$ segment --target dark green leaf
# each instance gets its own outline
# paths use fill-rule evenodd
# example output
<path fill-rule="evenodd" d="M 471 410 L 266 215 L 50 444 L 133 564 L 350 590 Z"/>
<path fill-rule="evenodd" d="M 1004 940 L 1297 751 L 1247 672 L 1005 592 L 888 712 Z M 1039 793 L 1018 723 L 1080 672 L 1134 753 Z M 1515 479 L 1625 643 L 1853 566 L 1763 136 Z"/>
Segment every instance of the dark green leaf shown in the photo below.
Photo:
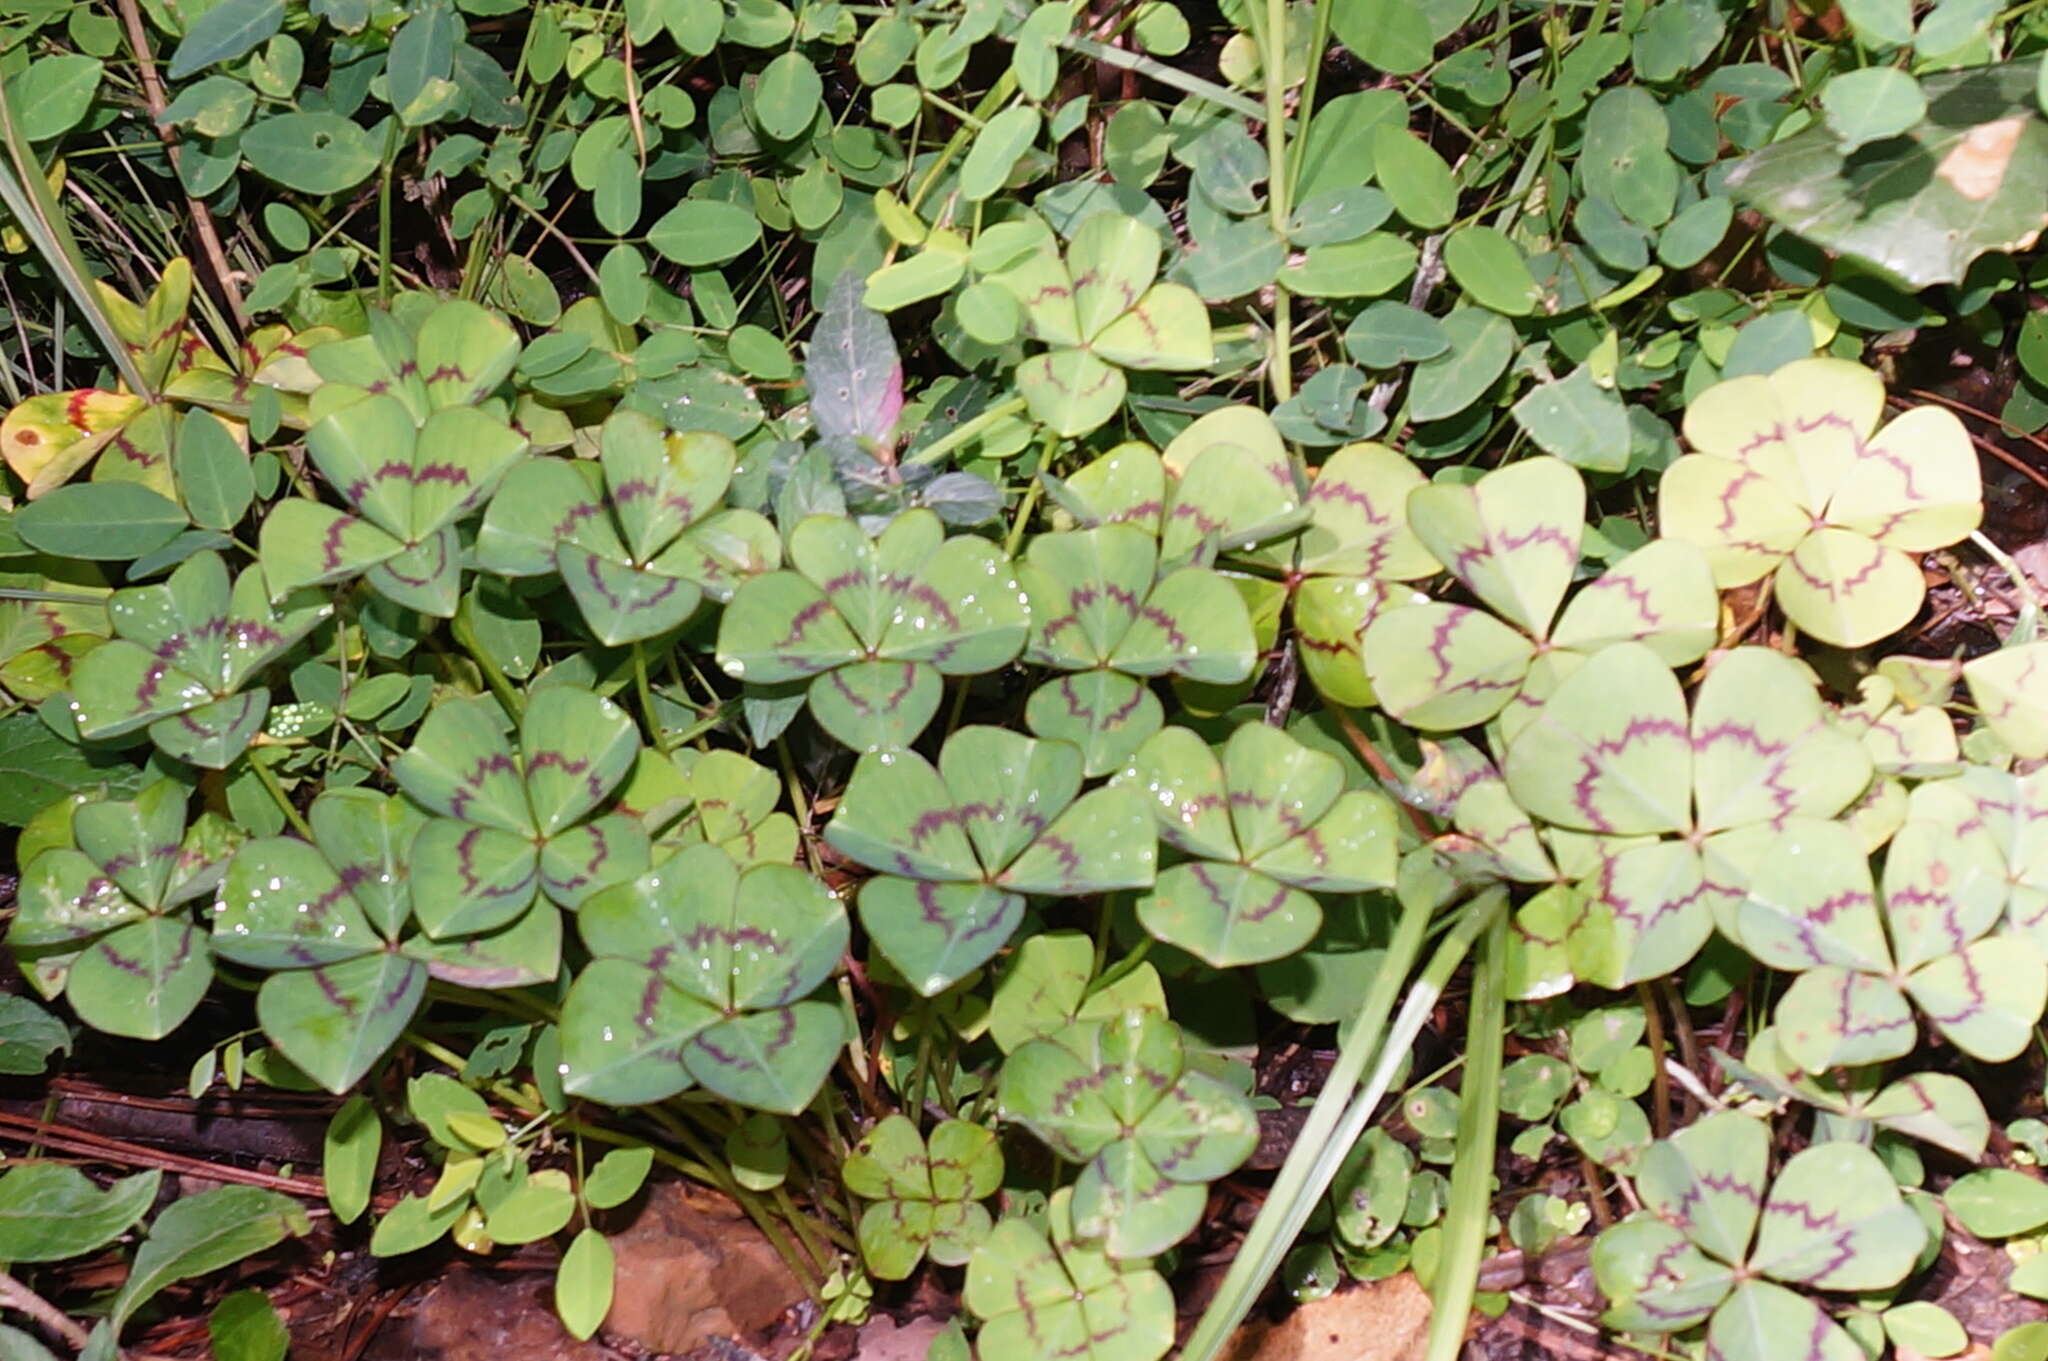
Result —
<path fill-rule="evenodd" d="M 282 28 L 286 8 L 284 0 L 224 0 L 201 14 L 191 25 L 171 57 L 166 73 L 170 80 L 178 81 L 214 64 L 240 57 L 278 33 Z"/>
<path fill-rule="evenodd" d="M 137 483 L 112 481 L 65 485 L 17 510 L 13 522 L 16 533 L 34 548 L 57 556 L 99 561 L 123 561 L 138 558 L 166 544 L 189 524 L 188 516 L 175 503 Z"/>
<path fill-rule="evenodd" d="M 288 188 L 315 195 L 335 194 L 353 188 L 376 170 L 380 159 L 376 145 L 358 124 L 337 114 L 298 112 L 272 117 L 253 124 L 242 135 L 242 152 L 253 169 Z"/>
<path fill-rule="evenodd" d="M 87 114 L 103 73 L 103 63 L 90 56 L 67 54 L 38 57 L 20 75 L 9 78 L 9 101 L 18 114 L 20 130 L 32 142 L 51 139 L 69 130 Z"/>
<path fill-rule="evenodd" d="M 9 1262 L 53 1262 L 94 1252 L 133 1227 L 154 1203 L 162 1173 L 152 1170 L 123 1179 L 102 1191 L 79 1170 L 64 1164 L 36 1162 L 19 1165 L 0 1177 L 0 1257 Z"/>
<path fill-rule="evenodd" d="M 675 206 L 648 230 L 647 243 L 667 259 L 689 267 L 716 265 L 728 261 L 750 248 L 760 239 L 761 227 L 753 213 L 733 203 L 707 199 L 689 199 Z"/>
<path fill-rule="evenodd" d="M 283 1361 L 289 1345 L 288 1330 L 263 1291 L 251 1288 L 230 1294 L 215 1307 L 209 1319 L 208 1329 L 216 1361 Z"/>
<path fill-rule="evenodd" d="M 285 1237 L 306 1232 L 310 1225 L 305 1210 L 295 1201 L 279 1193 L 246 1186 L 227 1186 L 185 1197 L 166 1208 L 152 1225 L 148 1239 L 136 1253 L 127 1281 L 112 1305 L 111 1316 L 117 1330 L 147 1301 L 175 1281 L 219 1270 L 282 1241 Z"/>
<path fill-rule="evenodd" d="M 59 1049 L 70 1051 L 71 1037 L 64 1024 L 26 997 L 9 994 L 0 997 L 0 1073 L 15 1075 L 33 1075 L 43 1072 L 52 1053 Z"/>
<path fill-rule="evenodd" d="M 62 739 L 34 714 L 19 712 L 0 719 L 0 825 L 22 826 L 47 805 L 68 794 L 105 787 L 114 798 L 139 792 L 145 780 L 142 768 L 112 753 L 82 748 Z"/>

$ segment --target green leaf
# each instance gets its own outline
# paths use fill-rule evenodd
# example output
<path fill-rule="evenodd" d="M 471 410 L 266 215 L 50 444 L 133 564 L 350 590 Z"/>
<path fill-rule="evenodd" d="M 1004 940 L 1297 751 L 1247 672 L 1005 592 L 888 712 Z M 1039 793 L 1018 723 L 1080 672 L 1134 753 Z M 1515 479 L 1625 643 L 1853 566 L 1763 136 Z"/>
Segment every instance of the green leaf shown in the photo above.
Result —
<path fill-rule="evenodd" d="M 718 1018 L 719 1012 L 646 966 L 622 959 L 597 959 L 580 971 L 564 1005 L 562 1028 L 563 1087 L 570 1094 L 614 1105 L 635 1105 L 660 1100 L 690 1087 L 692 1080 L 680 1061 L 686 1041 Z"/>
<path fill-rule="evenodd" d="M 1323 916 L 1313 897 L 1238 865 L 1196 862 L 1168 868 L 1137 906 L 1140 921 L 1151 934 L 1221 968 L 1281 959 L 1297 952 L 1316 936 Z"/>
<path fill-rule="evenodd" d="M 117 1181 L 103 1191 L 74 1167 L 53 1163 L 28 1162 L 15 1167 L 0 1177 L 0 1250 L 10 1262 L 52 1262 L 92 1254 L 135 1226 L 155 1202 L 161 1176 L 155 1169 Z"/>
<path fill-rule="evenodd" d="M 285 0 L 223 0 L 200 14 L 189 26 L 169 62 L 165 73 L 171 81 L 179 81 L 209 66 L 243 56 L 281 31 L 285 15 Z"/>
<path fill-rule="evenodd" d="M 1024 897 L 985 885 L 940 883 L 882 875 L 869 880 L 859 891 L 861 922 L 880 950 L 920 995 L 935 996 L 988 960 L 1007 943 L 1023 916 Z"/>
<path fill-rule="evenodd" d="M 1914 29 L 1911 0 L 1846 0 L 1841 8 L 1858 40 L 1868 48 L 1904 46 L 1912 41 Z"/>
<path fill-rule="evenodd" d="M 66 991 L 76 1013 L 88 1024 L 107 1033 L 142 1039 L 161 1039 L 177 1028 L 197 1008 L 214 976 L 201 933 L 185 922 L 171 918 L 148 918 L 117 929 L 96 940 L 72 965 Z"/>
<path fill-rule="evenodd" d="M 454 1224 L 471 1206 L 467 1196 L 456 1197 L 431 1210 L 427 1196 L 409 1195 L 402 1198 L 378 1223 L 371 1238 L 371 1253 L 377 1257 L 395 1256 L 419 1250 L 440 1240 Z"/>
<path fill-rule="evenodd" d="M 809 708 L 822 729 L 840 743 L 859 753 L 911 745 L 937 713 L 944 684 L 933 667 L 913 662 L 866 661 L 838 667 L 819 677 L 809 688 Z"/>
<path fill-rule="evenodd" d="M 241 152 L 254 170 L 288 188 L 314 195 L 337 194 L 353 188 L 374 173 L 380 162 L 378 150 L 366 131 L 353 121 L 338 114 L 297 112 L 271 116 L 253 124 L 241 134 Z"/>
<path fill-rule="evenodd" d="M 1434 49 L 1434 36 L 1422 5 L 1415 0 L 1388 0 L 1381 4 L 1337 7 L 1331 11 L 1331 28 L 1337 39 L 1368 65 L 1392 75 L 1411 75 L 1428 65 Z"/>
<path fill-rule="evenodd" d="M 1449 166 L 1435 150 L 1405 127 L 1383 122 L 1372 130 L 1372 153 L 1377 183 L 1393 202 L 1396 211 L 1413 226 L 1431 231 L 1446 226 L 1456 214 L 1457 186 Z"/>
<path fill-rule="evenodd" d="M 1083 752 L 1084 773 L 1092 779 L 1120 769 L 1141 744 L 1163 725 L 1163 708 L 1157 696 L 1133 678 L 1115 671 L 1086 671 L 1049 681 L 1034 690 L 1026 705 L 1026 721 L 1037 736 L 1070 742 Z"/>
<path fill-rule="evenodd" d="M 823 91 L 822 82 L 813 63 L 800 52 L 791 49 L 774 58 L 761 72 L 754 99 L 755 118 L 762 130 L 777 141 L 790 141 L 802 135 L 813 122 Z"/>
<path fill-rule="evenodd" d="M 1927 1231 L 1919 1216 L 1904 1202 L 1890 1173 L 1875 1153 L 1861 1145 L 1833 1142 L 1808 1148 L 1787 1161 L 1772 1185 L 1749 1261 L 1752 1268 L 1783 1282 L 1836 1291 L 1872 1291 L 1894 1287 L 1907 1276 L 1926 1241 Z"/>
<path fill-rule="evenodd" d="M 1987 727 L 2014 753 L 2029 761 L 2048 754 L 2048 697 L 2043 681 L 2043 667 L 2048 664 L 2048 643 L 2038 642 L 2015 647 L 2011 645 L 1967 662 L 1963 670 L 1972 696 Z"/>
<path fill-rule="evenodd" d="M 1527 316 L 1534 310 L 1541 293 L 1518 246 L 1505 233 L 1488 226 L 1473 225 L 1457 228 L 1446 237 L 1443 247 L 1443 260 L 1448 271 L 1474 302 L 1508 316 Z"/>
<path fill-rule="evenodd" d="M 1914 408 L 1872 433 L 1882 413 L 1883 385 L 1871 371 L 1839 359 L 1799 360 L 1769 374 L 1735 378 L 1702 391 L 1688 407 L 1684 432 L 1697 451 L 1667 468 L 1660 489 L 1660 525 L 1665 535 L 1697 544 L 1707 552 L 1718 585 L 1733 587 L 1774 572 L 1776 597 L 1802 631 L 1839 646 L 1865 645 L 1903 626 L 1919 608 L 1925 589 L 1911 556 L 1968 535 L 1982 517 L 1980 478 L 1967 436 L 1952 414 L 1935 407 Z"/>
<path fill-rule="evenodd" d="M 1584 521 L 1585 491 L 1580 475 L 1556 459 L 1533 458 L 1497 469 L 1470 486 L 1442 484 L 1419 487 L 1409 495 L 1408 512 L 1415 535 L 1454 575 L 1493 609 L 1539 638 L 1545 635 L 1576 567 Z"/>
<path fill-rule="evenodd" d="M 453 4 L 443 2 L 427 4 L 413 11 L 392 37 L 385 70 L 390 103 L 406 123 L 413 123 L 415 110 L 442 104 L 435 91 L 436 83 L 445 83 L 453 72 L 454 47 L 463 29 Z"/>
<path fill-rule="evenodd" d="M 1058 349 L 1029 359 L 1015 370 L 1014 379 L 1034 418 L 1062 437 L 1077 438 L 1103 426 L 1121 407 L 1127 386 L 1123 373 L 1084 349 Z"/>
<path fill-rule="evenodd" d="M 17 75 L 11 77 L 9 97 L 18 112 L 20 132 L 31 142 L 45 141 L 69 131 L 85 116 L 96 93 L 105 68 L 96 57 L 68 53 L 38 57 Z"/>
<path fill-rule="evenodd" d="M 819 434 L 825 437 L 849 436 L 877 441 L 890 439 L 903 405 L 902 368 L 886 319 L 862 302 L 862 283 L 851 270 L 834 281 L 806 352 L 806 377 L 812 392 L 812 418 Z"/>
<path fill-rule="evenodd" d="M 1523 396 L 1512 409 L 1516 421 L 1541 449 L 1589 472 L 1620 473 L 1627 468 L 1631 453 L 1630 427 L 1625 404 L 1615 392 L 1598 385 L 1590 368 L 1583 366 L 1562 379 L 1539 385 Z"/>
<path fill-rule="evenodd" d="M 772 1010 L 743 1014 L 717 1023 L 700 1032 L 685 1045 L 683 1057 L 690 1074 L 708 1090 L 744 1106 L 780 1114 L 798 1115 L 810 1105 L 846 1042 L 846 1024 L 836 1004 L 809 999 Z"/>
<path fill-rule="evenodd" d="M 66 795 L 103 788 L 115 797 L 138 793 L 145 777 L 144 771 L 113 753 L 87 750 L 62 739 L 32 712 L 18 712 L 0 719 L 0 825 L 23 827 L 40 811 Z"/>
<path fill-rule="evenodd" d="M 1969 1348 L 1969 1337 L 1954 1315 L 1939 1305 L 1930 1301 L 1913 1301 L 1886 1309 L 1882 1317 L 1885 1333 L 1899 1349 L 1910 1349 L 1920 1355 L 1931 1357 L 1946 1357 L 1958 1355 Z"/>
<path fill-rule="evenodd" d="M 152 1224 L 149 1237 L 137 1251 L 127 1281 L 111 1307 L 110 1317 L 117 1331 L 144 1304 L 171 1283 L 222 1269 L 310 1228 L 306 1213 L 297 1203 L 277 1192 L 231 1185 L 185 1197 L 165 1208 Z"/>
<path fill-rule="evenodd" d="M 1020 158 L 1036 141 L 1042 126 L 1042 118 L 1037 108 L 1020 102 L 1002 111 L 987 121 L 971 142 L 959 173 L 960 193 L 970 202 L 980 202 L 991 197 L 1002 188 Z"/>
<path fill-rule="evenodd" d="M 751 212 L 734 204 L 712 199 L 686 199 L 656 221 L 647 233 L 647 243 L 666 259 L 693 268 L 722 264 L 745 252 L 761 238 L 761 224 Z"/>
<path fill-rule="evenodd" d="M 2048 1221 L 2048 1185 L 2009 1168 L 1990 1168 L 1971 1172 L 1955 1181 L 1944 1194 L 1944 1202 L 1969 1232 L 1985 1238 L 2008 1238 L 2028 1234 Z"/>
<path fill-rule="evenodd" d="M 172 458 L 179 492 L 194 523 L 223 531 L 232 530 L 248 510 L 254 496 L 254 480 L 248 455 L 238 446 L 221 421 L 208 412 L 195 409 L 184 415 Z"/>
<path fill-rule="evenodd" d="M 1656 227 L 1668 220 L 1673 212 L 1680 178 L 1679 166 L 1668 151 L 1670 128 L 1664 107 L 1652 94 L 1638 86 L 1622 86 L 1604 91 L 1587 111 L 1585 139 L 1578 168 L 1588 192 L 1611 202 L 1630 220 L 1644 227 Z"/>
<path fill-rule="evenodd" d="M 19 1075 L 39 1075 L 47 1067 L 50 1055 L 59 1049 L 70 1051 L 72 1042 L 69 1032 L 63 1023 L 27 998 L 9 994 L 0 1000 L 0 1073 Z"/>
<path fill-rule="evenodd" d="M 552 1236 L 566 1226 L 576 1211 L 575 1196 L 564 1187 L 529 1180 L 514 1190 L 487 1215 L 484 1231 L 494 1242 L 513 1245 L 533 1242 Z"/>
<path fill-rule="evenodd" d="M 1074 1239 L 1069 1190 L 1054 1194 L 1048 1221 L 1052 1236 L 1025 1220 L 1009 1219 L 999 1223 L 969 1261 L 965 1297 L 969 1309 L 985 1321 L 976 1348 L 989 1354 L 1034 1361 L 1071 1357 L 1087 1361 L 1157 1361 L 1172 1347 L 1173 1335 L 1172 1294 L 1164 1279 L 1143 1262 L 1113 1263 L 1097 1247 L 1084 1247 Z"/>
<path fill-rule="evenodd" d="M 1418 248 L 1400 234 L 1375 230 L 1353 240 L 1311 246 L 1299 261 L 1287 264 L 1280 272 L 1280 279 L 1292 290 L 1307 296 L 1326 297 L 1374 297 L 1390 292 L 1414 273 L 1419 257 Z"/>
<path fill-rule="evenodd" d="M 1822 89 L 1820 98 L 1827 126 L 1835 132 L 1847 150 L 1900 134 L 1918 123 L 1926 116 L 1928 103 L 1917 81 L 1907 72 L 1891 67 L 1876 66 L 1837 74 Z"/>
<path fill-rule="evenodd" d="M 1912 289 L 1961 280 L 1972 261 L 1987 251 L 2020 250 L 2041 228 L 2039 205 L 2048 190 L 2048 131 L 2035 100 L 2035 63 L 2027 60 L 1931 74 L 1920 85 L 1929 115 L 1894 138 L 1855 154 L 1853 164 L 1830 127 L 1814 127 L 1755 151 L 1733 166 L 1725 183 L 1736 195 L 1821 248 L 1860 260 Z"/>
<path fill-rule="evenodd" d="M 330 1120 L 324 1137 L 322 1174 L 328 1201 L 340 1223 L 353 1223 L 368 1206 L 382 1144 L 382 1124 L 374 1107 L 367 1096 L 359 1094 L 349 1097 Z"/>
<path fill-rule="evenodd" d="M 1740 1284 L 1726 1303 L 1716 1312 L 1708 1327 L 1708 1345 L 1718 1355 L 1730 1357 L 1770 1357 L 1788 1336 L 1804 1339 L 1808 1361 L 1856 1361 L 1867 1356 L 1863 1349 L 1809 1298 L 1767 1281 L 1751 1280 Z"/>
<path fill-rule="evenodd" d="M 1516 346 L 1513 324 L 1497 313 L 1475 308 L 1455 308 L 1441 320 L 1442 329 L 1450 344 L 1446 351 L 1417 365 L 1410 380 L 1409 414 L 1416 420 L 1434 420 L 1458 414 L 1480 399 L 1506 369 Z"/>
<path fill-rule="evenodd" d="M 583 1192 L 585 1200 L 595 1209 L 609 1209 L 623 1204 L 639 1192 L 652 1165 L 653 1150 L 646 1146 L 630 1147 L 611 1149 L 590 1171 L 584 1182 Z"/>
<path fill-rule="evenodd" d="M 557 1271 L 555 1290 L 556 1309 L 565 1329 L 576 1339 L 586 1340 L 594 1335 L 609 1312 L 613 1298 L 615 1270 L 614 1254 L 608 1241 L 598 1229 L 587 1227 L 579 1231 L 564 1254 Z"/>
<path fill-rule="evenodd" d="M 423 965 L 395 954 L 379 953 L 310 970 L 278 973 L 265 980 L 257 997 L 257 1016 L 264 1030 L 288 1059 L 328 1091 L 340 1094 L 350 1090 L 399 1038 L 423 1000 L 428 972 Z"/>
<path fill-rule="evenodd" d="M 208 1330 L 216 1361 L 284 1361 L 289 1344 L 289 1335 L 285 1325 L 268 1298 L 260 1289 L 248 1288 L 230 1294 L 214 1307 L 208 1321 Z"/>
<path fill-rule="evenodd" d="M 15 511 L 12 523 L 15 532 L 32 547 L 55 556 L 100 561 L 127 561 L 160 549 L 191 523 L 179 505 L 137 483 L 114 481 L 65 485 Z"/>

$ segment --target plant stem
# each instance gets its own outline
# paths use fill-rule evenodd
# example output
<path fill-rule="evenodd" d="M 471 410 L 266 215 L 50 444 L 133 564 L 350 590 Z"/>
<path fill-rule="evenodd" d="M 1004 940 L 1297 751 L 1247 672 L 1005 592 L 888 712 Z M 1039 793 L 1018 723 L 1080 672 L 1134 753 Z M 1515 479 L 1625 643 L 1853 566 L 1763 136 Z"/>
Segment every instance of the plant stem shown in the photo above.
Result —
<path fill-rule="evenodd" d="M 649 681 L 643 640 L 636 640 L 632 645 L 635 680 L 638 697 L 651 740 L 662 757 L 667 758 L 671 751 L 664 726 L 659 719 Z"/>
<path fill-rule="evenodd" d="M 1285 128 L 1285 42 L 1286 0 L 1266 0 L 1264 21 L 1258 34 L 1265 96 L 1264 118 L 1268 157 L 1268 197 L 1271 226 L 1276 239 L 1285 240 L 1290 212 L 1291 187 Z M 1284 284 L 1276 282 L 1269 349 L 1268 376 L 1276 401 L 1283 402 L 1292 397 L 1291 298 Z"/>
<path fill-rule="evenodd" d="M 933 161 L 907 203 L 910 210 L 916 213 L 954 157 L 960 154 L 972 137 L 974 129 L 964 124 L 956 128 Z M 974 110 L 972 116 L 984 122 L 1006 104 L 1017 88 L 1017 79 L 1013 70 L 1007 70 L 985 94 Z"/>
<path fill-rule="evenodd" d="M 381 165 L 378 201 L 378 274 L 377 291 L 379 306 L 389 307 L 392 296 L 392 190 L 400 124 L 395 117 L 391 121 Z"/>
<path fill-rule="evenodd" d="M 23 1313 L 75 1350 L 83 1350 L 87 1343 L 88 1335 L 85 1329 L 12 1275 L 0 1271 L 0 1304 Z"/>
<path fill-rule="evenodd" d="M 1357 1016 L 1350 1034 L 1340 1041 L 1340 1053 L 1261 1210 L 1217 1292 L 1181 1352 L 1182 1361 L 1215 1361 L 1294 1241 L 1385 1094 L 1451 975 L 1477 936 L 1500 911 L 1506 892 L 1492 887 L 1470 902 L 1412 987 L 1389 1031 L 1388 1015 L 1402 983 L 1418 957 L 1432 913 L 1431 903 L 1421 895 L 1403 895 L 1403 908 L 1383 966 Z M 1363 1091 L 1350 1100 L 1362 1074 L 1376 1054 L 1379 1058 Z"/>
<path fill-rule="evenodd" d="M 314 839 L 310 827 L 299 811 L 291 802 L 274 773 L 267 764 L 252 757 L 249 762 L 267 791 L 277 804 L 289 824 L 304 838 L 309 841 Z"/>
<path fill-rule="evenodd" d="M 1157 60 L 1144 54 L 1120 48 L 1075 34 L 1069 34 L 1057 40 L 1058 46 L 1099 63 L 1131 71 L 1249 118 L 1260 119 L 1265 112 L 1257 101 L 1213 82 Z"/>
<path fill-rule="evenodd" d="M 524 720 L 524 702 L 500 666 L 481 644 L 469 619 L 459 608 L 450 626 L 454 636 L 477 664 L 489 688 L 515 723 Z"/>
<path fill-rule="evenodd" d="M 1461 1108 L 1441 1251 L 1436 1272 L 1426 1361 L 1455 1361 L 1463 1342 L 1486 1238 L 1497 1140 L 1506 997 L 1507 920 L 1504 913 L 1494 913 L 1481 942 L 1468 1018 L 1465 1074 L 1460 1086 Z"/>
<path fill-rule="evenodd" d="M 137 0 L 119 0 L 118 6 L 128 42 L 135 57 L 152 123 L 157 127 L 165 145 L 167 157 L 174 172 L 179 170 L 181 155 L 176 131 L 163 127 L 160 121 L 167 106 L 147 37 Z M 184 198 L 200 246 L 221 297 L 226 301 L 238 330 L 247 330 L 247 317 L 210 210 L 202 201 L 188 193 Z"/>
<path fill-rule="evenodd" d="M 946 433 L 905 460 L 906 465 L 918 465 L 935 462 L 982 434 L 986 430 L 1025 409 L 1026 401 L 1021 397 L 1015 397 L 1000 403 L 977 415 L 953 430 Z"/>

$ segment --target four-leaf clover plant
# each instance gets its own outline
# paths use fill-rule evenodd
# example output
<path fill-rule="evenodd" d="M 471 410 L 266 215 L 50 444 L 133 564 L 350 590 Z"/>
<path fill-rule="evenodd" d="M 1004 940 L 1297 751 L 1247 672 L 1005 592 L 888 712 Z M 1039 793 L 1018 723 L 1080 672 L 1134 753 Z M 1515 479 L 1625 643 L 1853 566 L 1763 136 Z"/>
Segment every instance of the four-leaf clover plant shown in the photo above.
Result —
<path fill-rule="evenodd" d="M 1258 1142 L 1258 1123 L 1247 1097 L 1216 1079 L 1189 1067 L 1179 1028 L 1158 1010 L 1134 1007 L 1059 1039 L 1033 1039 L 1014 1050 L 1004 1064 L 997 1094 L 1005 1118 L 1023 1124 L 1063 1158 L 1085 1165 L 1073 1188 L 1072 1221 L 1082 1235 L 1101 1238 L 1109 1257 L 1125 1260 L 1155 1256 L 1181 1240 L 1195 1228 L 1207 1199 L 1207 1184 L 1237 1169 Z"/>
<path fill-rule="evenodd" d="M 1706 1323 L 1708 1354 L 1731 1361 L 1774 1361 L 1791 1353 L 1819 1361 L 1859 1361 L 1866 1353 L 1802 1290 L 1875 1292 L 1897 1285 L 1914 1266 L 1929 1233 L 1920 1217 L 1902 1198 L 1889 1170 L 1871 1149 L 1845 1141 L 1817 1144 L 1788 1159 L 1774 1180 L 1767 1175 L 1771 1139 L 1768 1125 L 1743 1113 L 1724 1111 L 1644 1151 L 1634 1181 L 1644 1208 L 1599 1236 L 1592 1257 L 1597 1280 L 1612 1304 L 1604 1319 L 1611 1328 L 1668 1334 Z"/>

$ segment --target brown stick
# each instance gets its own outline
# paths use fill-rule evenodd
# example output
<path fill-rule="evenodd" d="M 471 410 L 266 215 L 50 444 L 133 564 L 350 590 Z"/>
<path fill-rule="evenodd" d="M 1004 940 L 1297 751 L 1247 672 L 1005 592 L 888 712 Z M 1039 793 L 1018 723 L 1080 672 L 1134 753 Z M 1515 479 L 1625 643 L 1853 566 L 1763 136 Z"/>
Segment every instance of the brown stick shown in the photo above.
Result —
<path fill-rule="evenodd" d="M 147 38 L 137 0 L 117 0 L 127 37 L 138 64 L 148 110 L 162 137 L 174 172 L 179 171 L 181 160 L 177 130 L 161 123 L 167 104 Z M 205 204 L 188 193 L 184 198 L 218 295 L 227 303 L 238 333 L 231 341 L 238 343 L 248 328 L 247 316 L 211 214 Z"/>
<path fill-rule="evenodd" d="M 2011 453 L 1973 432 L 1969 432 L 1973 444 L 1981 451 L 1991 455 L 2044 488 L 2048 488 L 2048 477 Z M 1911 395 L 1925 398 L 2005 429 L 2010 429 L 2001 418 L 1936 392 L 1911 388 Z M 2048 442 L 2035 435 L 2014 431 L 2017 436 L 2047 453 Z M 1908 405 L 1896 397 L 1889 399 L 1891 405 L 1904 408 Z"/>
<path fill-rule="evenodd" d="M 75 1351 L 84 1349 L 88 1339 L 87 1331 L 77 1323 L 10 1274 L 0 1271 L 0 1304 L 26 1314 L 53 1335 L 61 1338 Z"/>
<path fill-rule="evenodd" d="M 41 1121 L 0 1111 L 0 1138 L 10 1138 L 59 1151 L 131 1166 L 159 1168 L 171 1172 L 260 1187 L 324 1203 L 324 1182 L 311 1178 L 283 1176 L 209 1162 L 205 1160 L 154 1149 L 116 1139 L 99 1137 Z"/>

